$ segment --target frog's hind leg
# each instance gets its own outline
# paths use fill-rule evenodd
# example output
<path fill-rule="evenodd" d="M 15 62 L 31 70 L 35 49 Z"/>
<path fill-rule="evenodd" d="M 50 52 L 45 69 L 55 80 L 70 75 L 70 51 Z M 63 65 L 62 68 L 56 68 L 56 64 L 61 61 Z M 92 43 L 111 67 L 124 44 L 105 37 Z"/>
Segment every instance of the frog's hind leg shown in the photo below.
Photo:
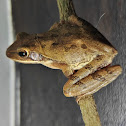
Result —
<path fill-rule="evenodd" d="M 73 85 L 72 86 L 69 90 L 65 95 L 69 97 L 78 96 L 79 96 L 78 98 L 84 95 L 86 95 L 84 96 L 92 94 L 94 93 L 98 91 L 98 90 L 112 82 L 114 80 L 121 74 L 122 70 L 120 66 L 116 65 L 117 66 L 113 66 L 107 67 L 95 72 L 96 73 L 91 74 L 88 76 L 82 79 Z"/>
<path fill-rule="evenodd" d="M 81 80 L 83 78 L 89 75 L 90 74 L 91 74 L 96 71 L 100 68 L 104 67 L 110 64 L 111 64 L 113 58 L 110 56 L 102 55 L 97 56 L 92 62 L 91 62 L 76 72 L 75 74 L 71 75 L 69 79 L 64 86 L 63 91 L 64 89 L 64 94 L 66 94 L 72 86 L 73 85 L 77 82 Z"/>

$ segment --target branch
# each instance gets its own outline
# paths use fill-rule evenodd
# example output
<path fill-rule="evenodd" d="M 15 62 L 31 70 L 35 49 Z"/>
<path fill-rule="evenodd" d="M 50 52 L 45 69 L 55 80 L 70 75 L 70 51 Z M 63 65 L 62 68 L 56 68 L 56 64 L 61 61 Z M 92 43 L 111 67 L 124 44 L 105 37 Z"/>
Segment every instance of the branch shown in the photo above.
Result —
<path fill-rule="evenodd" d="M 58 7 L 59 9 L 60 21 L 68 21 L 69 16 L 73 15 L 77 16 L 76 15 L 73 4 L 72 0 L 57 0 Z"/>
<path fill-rule="evenodd" d="M 84 96 L 79 100 L 78 104 L 80 107 L 83 119 L 83 121 L 84 121 L 86 126 L 101 126 L 101 125 L 98 112 L 97 113 L 96 105 L 94 99 L 92 95 L 88 95 L 90 96 Z"/>
<path fill-rule="evenodd" d="M 99 116 L 97 111 L 96 108 L 95 102 L 92 95 L 85 97 L 84 96 L 78 100 L 78 105 L 80 105 L 80 107 L 83 118 L 84 121 L 86 126 L 101 126 Z M 67 21 L 68 21 L 69 17 L 72 15 L 76 16 L 76 15 L 73 4 L 72 0 L 57 0 L 58 8 L 59 8 L 60 22 Z"/>

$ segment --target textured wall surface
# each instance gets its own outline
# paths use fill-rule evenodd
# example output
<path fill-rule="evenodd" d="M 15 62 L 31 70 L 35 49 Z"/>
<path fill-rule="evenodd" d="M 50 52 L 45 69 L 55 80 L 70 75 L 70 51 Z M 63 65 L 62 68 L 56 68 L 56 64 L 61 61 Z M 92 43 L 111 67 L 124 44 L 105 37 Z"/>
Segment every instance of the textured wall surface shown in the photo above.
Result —
<path fill-rule="evenodd" d="M 111 84 L 104 88 L 99 91 L 94 95 L 101 120 L 103 126 L 126 126 L 126 91 L 125 93 L 126 87 L 126 58 L 126 34 L 126 14 L 125 16 L 126 8 L 126 1 L 124 0 L 78 0 L 74 0 L 74 4 L 76 9 L 77 14 L 81 17 L 85 19 L 98 28 L 101 33 L 115 46 L 119 53 L 117 57 L 114 60 L 113 64 L 120 64 L 123 68 L 123 72 L 121 76 Z M 27 65 L 19 64 L 19 68 L 21 73 L 21 126 L 84 126 L 81 116 L 79 108 L 76 103 L 74 98 L 67 98 L 63 95 L 62 90 L 63 85 L 68 80 L 64 76 L 61 71 L 57 70 L 53 70 L 45 67 L 41 65 Z M 19 32 L 24 31 L 28 33 L 39 33 L 47 31 L 54 22 L 58 20 L 58 11 L 57 7 L 56 0 L 16 0 L 12 0 L 13 6 L 13 17 L 16 33 Z M 104 14 L 104 15 L 99 22 L 99 18 Z"/>

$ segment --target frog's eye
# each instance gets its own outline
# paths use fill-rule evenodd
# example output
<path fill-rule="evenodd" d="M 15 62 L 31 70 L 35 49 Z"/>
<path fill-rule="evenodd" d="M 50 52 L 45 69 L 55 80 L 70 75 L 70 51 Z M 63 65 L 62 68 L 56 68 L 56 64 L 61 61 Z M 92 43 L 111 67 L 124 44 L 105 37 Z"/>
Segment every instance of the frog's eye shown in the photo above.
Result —
<path fill-rule="evenodd" d="M 18 52 L 18 54 L 20 57 L 24 57 L 27 56 L 27 52 L 25 50 L 23 51 Z"/>

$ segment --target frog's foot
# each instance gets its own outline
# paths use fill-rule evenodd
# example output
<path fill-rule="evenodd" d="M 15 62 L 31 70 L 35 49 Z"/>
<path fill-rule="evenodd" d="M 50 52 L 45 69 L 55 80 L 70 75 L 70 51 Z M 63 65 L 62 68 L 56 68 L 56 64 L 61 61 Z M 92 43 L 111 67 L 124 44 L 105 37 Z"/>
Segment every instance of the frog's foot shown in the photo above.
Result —
<path fill-rule="evenodd" d="M 114 80 L 118 77 L 122 70 L 120 66 L 106 67 L 107 66 L 112 62 L 114 56 L 110 57 L 112 56 L 99 55 L 91 62 L 71 76 L 69 80 L 68 80 L 64 86 L 63 91 L 64 91 L 64 95 L 68 97 L 72 97 L 82 95 L 82 94 L 86 95 L 95 93 L 97 91 L 108 84 Z M 104 67 L 106 68 L 103 68 Z M 104 69 L 101 69 L 102 68 Z M 100 69 L 102 70 L 99 70 Z"/>

